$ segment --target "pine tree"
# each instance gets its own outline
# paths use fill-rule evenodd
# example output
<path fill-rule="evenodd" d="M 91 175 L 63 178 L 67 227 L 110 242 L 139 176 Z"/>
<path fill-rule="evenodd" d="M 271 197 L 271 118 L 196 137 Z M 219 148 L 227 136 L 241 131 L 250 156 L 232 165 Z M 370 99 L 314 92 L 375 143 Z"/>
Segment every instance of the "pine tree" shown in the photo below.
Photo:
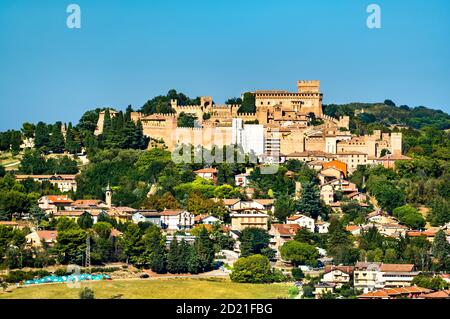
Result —
<path fill-rule="evenodd" d="M 181 273 L 187 273 L 188 271 L 188 261 L 190 256 L 189 253 L 190 253 L 189 249 L 190 247 L 188 243 L 183 239 L 180 243 L 178 247 L 179 252 L 178 253 L 178 272 Z"/>
<path fill-rule="evenodd" d="M 207 271 L 211 269 L 213 265 L 214 257 L 214 248 L 212 240 L 209 238 L 209 234 L 207 230 L 203 227 L 200 231 L 198 238 L 196 239 L 195 246 L 196 253 L 198 257 L 199 262 L 201 271 Z"/>
<path fill-rule="evenodd" d="M 74 130 L 70 121 L 66 132 L 66 136 L 65 147 L 66 151 L 72 154 L 75 154 L 81 151 L 81 147 L 80 143 L 76 139 L 75 135 L 74 134 Z"/>
<path fill-rule="evenodd" d="M 187 266 L 188 272 L 192 274 L 196 274 L 200 272 L 201 267 L 200 262 L 197 255 L 196 251 L 193 246 L 189 246 L 188 255 Z"/>
<path fill-rule="evenodd" d="M 325 219 L 326 217 L 326 211 L 321 203 L 320 194 L 315 184 L 311 182 L 309 182 L 302 185 L 302 192 L 301 197 L 298 203 L 297 208 L 301 213 L 311 217 L 312 218 L 316 219 L 320 216 Z"/>
<path fill-rule="evenodd" d="M 58 122 L 53 125 L 52 129 L 52 133 L 50 137 L 50 141 L 49 145 L 50 149 L 51 150 L 55 153 L 61 153 L 64 151 L 65 145 L 64 137 L 61 131 L 61 126 L 62 126 L 61 122 Z"/>
<path fill-rule="evenodd" d="M 168 272 L 173 273 L 179 273 L 178 264 L 178 254 L 179 252 L 178 243 L 176 238 L 175 235 L 169 247 L 169 252 L 167 256 L 167 268 Z"/>
<path fill-rule="evenodd" d="M 42 122 L 38 122 L 35 129 L 35 138 L 34 142 L 35 144 L 35 148 L 40 149 L 38 148 L 49 146 L 49 132 L 48 128 L 46 124 Z"/>
<path fill-rule="evenodd" d="M 441 269 L 445 266 L 446 262 L 450 255 L 450 245 L 447 241 L 445 233 L 441 228 L 436 234 L 433 243 L 431 251 L 432 251 L 432 255 L 436 258 L 437 264 L 437 269 Z"/>
<path fill-rule="evenodd" d="M 109 109 L 106 109 L 105 112 L 104 117 L 103 130 L 102 134 L 105 136 L 107 136 L 111 129 L 111 118 Z"/>
<path fill-rule="evenodd" d="M 135 149 L 146 149 L 149 141 L 147 137 L 144 135 L 141 120 L 137 121 L 136 125 L 134 129 L 133 136 L 131 144 L 131 147 Z"/>

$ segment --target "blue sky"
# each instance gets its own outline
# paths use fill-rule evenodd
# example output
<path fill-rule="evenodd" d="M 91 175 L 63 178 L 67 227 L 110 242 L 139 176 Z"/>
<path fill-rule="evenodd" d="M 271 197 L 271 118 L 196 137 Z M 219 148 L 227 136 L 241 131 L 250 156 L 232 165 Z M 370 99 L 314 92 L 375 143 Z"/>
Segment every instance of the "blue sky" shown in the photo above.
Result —
<path fill-rule="evenodd" d="M 299 0 L 217 0 L 213 1 L 187 0 L 107 1 L 93 0 L 51 1 L 1 0 L 0 5 L 0 125 L 0 130 L 19 128 L 24 121 L 37 122 L 78 121 L 84 111 L 97 107 L 110 106 L 123 109 L 130 103 L 137 109 L 149 98 L 174 88 L 191 96 L 212 95 L 217 104 L 250 89 L 286 89 L 295 91 L 297 79 L 321 79 L 324 103 L 375 102 L 390 98 L 398 104 L 419 105 L 450 111 L 450 0 L 392 0 L 388 1 L 332 0 L 305 1 Z M 366 28 L 366 6 L 371 3 L 379 4 L 382 11 L 382 29 Z M 82 29 L 68 29 L 66 25 L 66 6 L 76 2 L 81 8 Z"/>

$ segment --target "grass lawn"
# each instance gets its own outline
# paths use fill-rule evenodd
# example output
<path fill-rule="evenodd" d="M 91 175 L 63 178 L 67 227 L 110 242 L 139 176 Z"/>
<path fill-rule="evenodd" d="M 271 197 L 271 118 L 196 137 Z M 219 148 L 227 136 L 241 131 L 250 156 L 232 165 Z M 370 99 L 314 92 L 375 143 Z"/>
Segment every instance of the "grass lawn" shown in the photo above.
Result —
<path fill-rule="evenodd" d="M 96 299 L 122 298 L 127 299 L 197 299 L 201 298 L 212 299 L 222 298 L 225 299 L 232 298 L 243 299 L 247 298 L 256 299 L 266 299 L 286 298 L 288 295 L 288 288 L 290 285 L 285 283 L 265 284 L 246 284 L 234 283 L 228 280 L 218 279 L 187 279 L 177 278 L 175 279 L 163 279 L 149 280 L 141 279 L 88 282 L 81 283 L 81 287 L 88 287 L 93 289 Z M 0 298 L 21 299 L 70 299 L 79 298 L 79 289 L 75 288 L 70 288 L 65 284 L 46 284 L 15 289 L 11 292 L 4 293 L 0 293 Z"/>

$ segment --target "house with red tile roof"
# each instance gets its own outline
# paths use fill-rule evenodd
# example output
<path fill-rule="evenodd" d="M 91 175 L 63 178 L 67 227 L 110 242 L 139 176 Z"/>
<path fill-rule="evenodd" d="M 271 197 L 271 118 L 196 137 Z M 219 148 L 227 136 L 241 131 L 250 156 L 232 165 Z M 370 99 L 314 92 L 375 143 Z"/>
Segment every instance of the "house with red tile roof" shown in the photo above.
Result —
<path fill-rule="evenodd" d="M 359 296 L 358 295 L 358 299 L 390 299 L 407 298 L 414 299 L 423 298 L 423 296 L 430 293 L 432 290 L 420 287 L 412 286 L 410 287 L 402 287 L 396 288 L 380 289 L 372 291 L 367 292 Z"/>
<path fill-rule="evenodd" d="M 195 174 L 200 177 L 208 180 L 212 180 L 215 183 L 217 183 L 217 178 L 218 170 L 214 168 L 205 168 L 201 169 L 194 171 Z"/>
<path fill-rule="evenodd" d="M 352 266 L 346 266 L 338 265 L 340 266 L 330 265 L 326 265 L 325 268 L 323 276 L 321 280 L 321 282 L 335 284 L 337 289 L 338 288 L 342 287 L 342 285 L 350 283 L 351 277 L 353 274 L 354 267 Z"/>
<path fill-rule="evenodd" d="M 415 276 L 416 276 L 420 273 L 416 271 L 415 272 L 413 264 L 390 264 L 374 262 L 357 262 L 354 271 L 354 287 L 360 289 L 364 289 L 365 292 L 376 289 L 392 287 L 394 288 L 401 287 L 407 287 L 411 286 L 411 283 Z"/>
<path fill-rule="evenodd" d="M 28 245 L 33 247 L 40 248 L 45 244 L 49 246 L 51 246 L 55 244 L 57 240 L 58 232 L 55 230 L 38 230 L 40 231 L 35 231 L 25 236 L 26 241 Z"/>
<path fill-rule="evenodd" d="M 38 201 L 38 206 L 47 213 L 56 212 L 60 210 L 64 210 L 66 207 L 70 207 L 72 205 L 73 201 L 66 195 L 48 195 L 46 196 L 42 196 Z"/>
<path fill-rule="evenodd" d="M 281 246 L 288 241 L 292 240 L 295 236 L 300 227 L 298 224 L 272 224 L 269 231 L 270 239 L 270 244 L 271 248 L 276 250 L 278 253 Z"/>
<path fill-rule="evenodd" d="M 308 216 L 301 214 L 297 213 L 287 218 L 287 224 L 296 224 L 300 226 L 302 228 L 306 228 L 311 232 L 315 232 L 315 223 L 314 219 Z"/>
<path fill-rule="evenodd" d="M 164 210 L 161 214 L 161 228 L 165 230 L 170 232 L 174 232 L 180 230 L 190 230 L 194 226 L 194 222 L 195 216 L 191 213 L 183 209 L 173 209 L 169 210 Z"/>
<path fill-rule="evenodd" d="M 419 298 L 428 299 L 450 299 L 450 290 L 441 290 L 439 291 L 427 293 L 423 293 L 419 295 Z"/>

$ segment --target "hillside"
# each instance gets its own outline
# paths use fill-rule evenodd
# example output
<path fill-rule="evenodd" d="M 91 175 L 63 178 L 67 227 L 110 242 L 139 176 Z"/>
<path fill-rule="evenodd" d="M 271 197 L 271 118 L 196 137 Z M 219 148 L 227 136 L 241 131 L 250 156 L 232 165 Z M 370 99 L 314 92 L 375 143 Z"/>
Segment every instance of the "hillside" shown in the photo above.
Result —
<path fill-rule="evenodd" d="M 334 104 L 324 105 L 324 113 L 330 116 L 337 117 L 347 115 L 351 117 L 351 128 L 354 130 L 365 128 L 369 128 L 374 125 L 390 127 L 399 126 L 407 126 L 416 129 L 420 129 L 426 126 L 430 126 L 439 130 L 446 130 L 450 128 L 450 115 L 440 110 L 435 110 L 422 106 L 412 108 L 405 105 L 397 106 L 391 100 L 387 100 L 383 103 L 364 103 Z"/>

